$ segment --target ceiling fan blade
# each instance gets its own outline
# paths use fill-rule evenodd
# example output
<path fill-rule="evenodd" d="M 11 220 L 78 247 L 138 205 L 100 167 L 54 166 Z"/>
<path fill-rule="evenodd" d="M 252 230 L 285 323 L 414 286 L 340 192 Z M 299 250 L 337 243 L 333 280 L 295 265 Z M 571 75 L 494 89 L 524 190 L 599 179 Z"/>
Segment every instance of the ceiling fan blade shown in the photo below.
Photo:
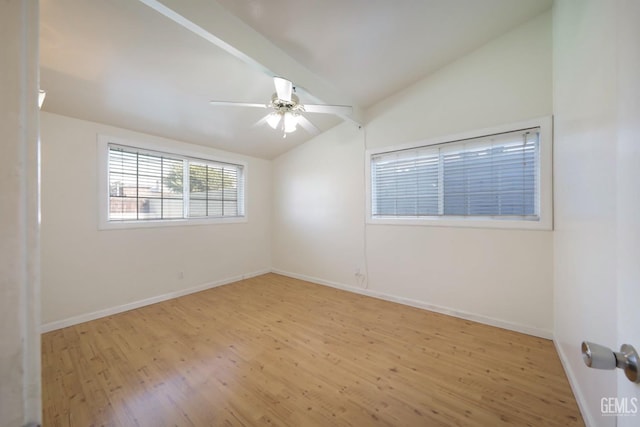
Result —
<path fill-rule="evenodd" d="M 320 131 L 316 126 L 305 117 L 299 114 L 298 119 L 298 124 L 308 132 L 309 134 L 313 135 L 317 135 L 321 132 Z"/>
<path fill-rule="evenodd" d="M 270 104 L 250 103 L 237 102 L 225 101 L 215 101 L 213 100 L 209 103 L 214 106 L 228 106 L 247 107 L 268 108 Z"/>
<path fill-rule="evenodd" d="M 293 86 L 292 82 L 286 79 L 279 77 L 274 77 L 274 83 L 276 90 L 276 92 L 278 99 L 288 102 L 291 102 L 292 96 Z"/>
<path fill-rule="evenodd" d="M 268 114 L 256 122 L 251 126 L 252 128 L 259 127 L 267 123 L 267 119 L 269 118 L 270 114 Z"/>
<path fill-rule="evenodd" d="M 304 104 L 304 111 L 310 113 L 332 114 L 339 115 L 348 115 L 352 114 L 353 110 L 352 106 L 338 105 L 330 105 L 308 104 Z"/>

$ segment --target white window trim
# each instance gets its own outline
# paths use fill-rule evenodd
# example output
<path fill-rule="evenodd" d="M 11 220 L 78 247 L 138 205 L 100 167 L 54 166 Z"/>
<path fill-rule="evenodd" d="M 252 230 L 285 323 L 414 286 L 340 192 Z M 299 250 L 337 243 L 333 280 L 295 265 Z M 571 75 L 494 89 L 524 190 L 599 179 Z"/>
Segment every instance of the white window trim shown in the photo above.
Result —
<path fill-rule="evenodd" d="M 98 230 L 129 229 L 174 226 L 186 226 L 220 224 L 241 223 L 248 223 L 248 216 L 249 202 L 247 197 L 248 191 L 248 176 L 249 172 L 247 163 L 236 159 L 229 159 L 207 152 L 205 147 L 200 148 L 189 144 L 175 142 L 150 142 L 142 140 L 130 140 L 101 134 L 97 134 L 97 141 L 98 163 L 97 167 L 98 179 Z M 179 157 L 186 157 L 210 161 L 214 163 L 227 163 L 243 166 L 244 188 L 244 215 L 240 217 L 167 219 L 156 220 L 108 221 L 108 205 L 109 191 L 108 172 L 109 144 L 113 144 L 130 147 L 151 152 L 173 154 Z"/>
<path fill-rule="evenodd" d="M 453 135 L 449 135 L 421 141 L 366 150 L 365 161 L 366 187 L 366 223 L 373 225 L 396 225 L 485 228 L 535 230 L 553 230 L 552 149 L 552 128 L 553 124 L 552 115 L 525 121 L 497 126 Z M 382 153 L 445 143 L 502 133 L 534 127 L 540 127 L 540 140 L 539 144 L 540 158 L 539 184 L 540 188 L 540 211 L 538 220 L 532 220 L 510 219 L 498 217 L 448 217 L 430 216 L 417 218 L 379 217 L 372 217 L 372 203 L 371 162 L 372 156 Z"/>

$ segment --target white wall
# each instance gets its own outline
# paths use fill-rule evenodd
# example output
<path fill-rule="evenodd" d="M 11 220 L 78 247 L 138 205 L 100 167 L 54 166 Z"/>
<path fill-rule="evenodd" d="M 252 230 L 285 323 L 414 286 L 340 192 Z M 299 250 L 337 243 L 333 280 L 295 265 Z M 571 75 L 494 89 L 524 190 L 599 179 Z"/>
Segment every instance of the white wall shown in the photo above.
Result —
<path fill-rule="evenodd" d="M 370 109 L 367 113 L 369 120 L 363 131 L 345 123 L 274 160 L 273 180 L 274 196 L 273 265 L 276 270 L 341 286 L 369 286 L 368 292 L 451 312 L 491 323 L 550 337 L 553 326 L 552 279 L 552 233 L 547 231 L 471 229 L 419 226 L 364 225 L 365 210 L 364 175 L 365 148 L 393 145 L 548 115 L 552 114 L 551 67 L 551 15 L 549 11 L 422 80 L 404 91 Z M 362 283 L 354 274 L 357 269 L 365 270 L 365 251 L 368 259 L 368 282 Z"/>
<path fill-rule="evenodd" d="M 273 267 L 282 272 L 301 274 L 321 280 L 350 285 L 357 283 L 354 273 L 357 268 L 364 269 L 364 199 L 363 132 L 354 125 L 344 123 L 276 159 L 273 166 L 273 238 L 272 253 Z"/>
<path fill-rule="evenodd" d="M 248 223 L 178 226 L 117 230 L 98 230 L 97 164 L 98 160 L 96 134 L 103 134 L 135 141 L 181 143 L 104 125 L 43 112 L 41 120 L 42 158 L 42 317 L 44 324 L 60 326 L 67 319 L 167 294 L 183 292 L 188 289 L 270 270 L 270 224 L 271 162 L 200 147 L 205 153 L 248 162 L 247 203 Z"/>
<path fill-rule="evenodd" d="M 638 258 L 640 234 L 640 203 L 638 190 L 640 153 L 637 136 L 640 92 L 640 69 L 637 22 L 640 17 L 639 3 L 632 1 L 557 1 L 554 6 L 554 62 L 555 164 L 556 230 L 554 234 L 556 344 L 588 426 L 616 426 L 616 417 L 602 417 L 601 398 L 640 396 L 639 387 L 628 382 L 621 372 L 589 370 L 583 363 L 580 352 L 580 342 L 585 339 L 617 349 L 625 342 L 639 346 L 640 335 L 637 305 L 640 277 Z M 637 425 L 639 415 L 619 418 L 618 425 Z"/>
<path fill-rule="evenodd" d="M 40 422 L 41 415 L 39 275 L 38 176 L 38 108 L 37 103 L 38 81 L 38 1 L 11 0 L 0 2 L 0 55 L 2 61 L 0 68 L 0 127 L 2 134 L 0 151 L 0 426 L 17 426 Z"/>

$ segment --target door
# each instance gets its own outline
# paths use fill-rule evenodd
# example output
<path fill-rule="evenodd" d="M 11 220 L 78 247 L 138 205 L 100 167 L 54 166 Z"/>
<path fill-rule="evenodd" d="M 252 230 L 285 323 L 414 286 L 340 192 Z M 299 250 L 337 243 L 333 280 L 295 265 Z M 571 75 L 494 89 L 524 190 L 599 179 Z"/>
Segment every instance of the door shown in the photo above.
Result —
<path fill-rule="evenodd" d="M 637 44 L 640 39 L 640 28 L 637 24 L 640 14 L 640 2 L 633 0 L 624 0 L 619 3 L 618 18 L 618 136 L 617 235 L 618 243 L 617 248 L 618 262 L 617 266 L 618 336 L 618 344 L 629 343 L 640 352 L 640 260 L 640 49 Z M 618 426 L 640 426 L 640 384 L 634 384 L 618 373 L 618 397 L 626 408 L 626 413 L 618 416 Z"/>
<path fill-rule="evenodd" d="M 597 342 L 618 351 L 622 343 L 630 344 L 640 351 L 640 310 L 636 307 L 640 297 L 640 53 L 638 45 L 640 38 L 640 3 L 636 0 L 583 0 L 579 1 L 555 1 L 553 8 L 554 194 L 554 260 L 555 342 L 587 424 L 594 427 L 640 426 L 640 385 L 629 382 L 622 371 L 600 371 L 587 368 L 580 357 L 579 348 L 581 340 Z M 604 407 L 609 400 L 618 407 Z"/>

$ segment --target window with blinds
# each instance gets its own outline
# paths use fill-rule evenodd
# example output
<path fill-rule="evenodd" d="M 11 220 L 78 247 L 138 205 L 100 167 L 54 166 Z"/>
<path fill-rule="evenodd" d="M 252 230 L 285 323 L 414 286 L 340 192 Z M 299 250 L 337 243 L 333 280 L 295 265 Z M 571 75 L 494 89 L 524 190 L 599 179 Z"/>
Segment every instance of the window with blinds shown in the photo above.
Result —
<path fill-rule="evenodd" d="M 241 172 L 237 165 L 230 165 L 199 162 L 190 162 L 189 167 L 189 217 L 214 217 L 239 216 L 239 196 L 242 192 Z"/>
<path fill-rule="evenodd" d="M 540 127 L 433 145 L 376 154 L 371 156 L 371 214 L 373 218 L 467 217 L 478 217 L 502 219 L 539 220 L 540 211 Z"/>
<path fill-rule="evenodd" d="M 244 213 L 244 178 L 242 165 L 223 163 L 171 154 L 149 151 L 113 144 L 108 144 L 108 182 L 109 188 L 108 221 L 173 220 L 178 219 L 243 217 Z"/>

